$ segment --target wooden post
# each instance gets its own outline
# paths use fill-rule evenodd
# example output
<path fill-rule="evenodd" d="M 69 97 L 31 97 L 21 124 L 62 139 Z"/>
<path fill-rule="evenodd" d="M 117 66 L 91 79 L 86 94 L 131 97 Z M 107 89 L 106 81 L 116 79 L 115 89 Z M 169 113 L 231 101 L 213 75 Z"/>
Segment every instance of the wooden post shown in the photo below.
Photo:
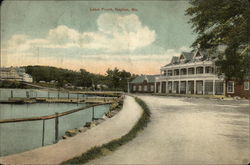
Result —
<path fill-rule="evenodd" d="M 26 97 L 29 98 L 29 91 L 26 91 Z"/>
<path fill-rule="evenodd" d="M 59 90 L 58 93 L 58 100 L 60 96 Z"/>
<path fill-rule="evenodd" d="M 11 90 L 11 98 L 13 98 L 13 90 Z"/>
<path fill-rule="evenodd" d="M 50 94 L 48 90 L 48 100 L 50 95 Z"/>
<path fill-rule="evenodd" d="M 59 124 L 58 113 L 56 113 L 55 124 L 55 143 L 59 142 L 58 141 L 58 133 L 59 129 L 58 124 Z"/>
<path fill-rule="evenodd" d="M 45 120 L 43 120 L 43 126 L 42 139 L 42 146 L 44 146 L 44 142 L 45 130 Z"/>
<path fill-rule="evenodd" d="M 68 91 L 68 100 L 70 95 Z"/>
<path fill-rule="evenodd" d="M 92 108 L 92 120 L 93 122 L 95 118 L 94 115 L 94 105 Z"/>

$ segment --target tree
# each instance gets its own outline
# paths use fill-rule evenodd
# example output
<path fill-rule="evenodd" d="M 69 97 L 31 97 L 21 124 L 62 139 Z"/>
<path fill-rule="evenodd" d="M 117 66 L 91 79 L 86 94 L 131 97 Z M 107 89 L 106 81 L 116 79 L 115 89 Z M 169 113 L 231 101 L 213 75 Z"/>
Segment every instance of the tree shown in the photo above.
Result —
<path fill-rule="evenodd" d="M 131 73 L 124 70 L 121 70 L 121 72 L 118 68 L 114 68 L 112 71 L 112 69 L 108 69 L 106 72 L 107 81 L 107 85 L 111 88 L 113 88 L 125 91 L 127 90 L 127 85 L 128 81 L 131 81 L 135 76 L 136 75 L 131 75 Z"/>
<path fill-rule="evenodd" d="M 190 0 L 191 7 L 186 10 L 186 15 L 191 16 L 190 22 L 194 31 L 199 35 L 191 46 L 196 47 L 199 43 L 202 49 L 209 49 L 215 51 L 218 45 L 225 45 L 227 46 L 224 54 L 219 55 L 218 61 L 215 63 L 220 67 L 222 71 L 225 75 L 227 79 L 232 79 L 241 80 L 249 76 L 250 66 L 249 59 L 250 61 L 249 46 L 249 33 L 250 7 L 250 3 L 246 0 Z"/>

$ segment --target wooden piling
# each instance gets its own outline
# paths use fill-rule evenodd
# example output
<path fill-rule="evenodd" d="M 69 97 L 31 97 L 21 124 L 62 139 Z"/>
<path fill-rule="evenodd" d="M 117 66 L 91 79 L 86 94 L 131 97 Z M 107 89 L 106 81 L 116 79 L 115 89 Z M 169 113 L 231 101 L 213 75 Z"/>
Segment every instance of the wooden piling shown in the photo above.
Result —
<path fill-rule="evenodd" d="M 94 110 L 95 110 L 93 105 L 92 110 L 92 120 L 93 122 L 95 118 L 94 114 Z"/>
<path fill-rule="evenodd" d="M 13 98 L 13 90 L 11 90 L 11 98 Z"/>
<path fill-rule="evenodd" d="M 56 113 L 55 124 L 55 143 L 57 143 L 59 139 L 58 140 L 59 127 L 58 126 L 59 122 L 58 113 Z"/>
<path fill-rule="evenodd" d="M 26 91 L 26 97 L 29 98 L 29 91 Z"/>
<path fill-rule="evenodd" d="M 42 139 L 42 146 L 44 146 L 44 142 L 45 130 L 45 120 L 43 120 L 43 126 Z"/>

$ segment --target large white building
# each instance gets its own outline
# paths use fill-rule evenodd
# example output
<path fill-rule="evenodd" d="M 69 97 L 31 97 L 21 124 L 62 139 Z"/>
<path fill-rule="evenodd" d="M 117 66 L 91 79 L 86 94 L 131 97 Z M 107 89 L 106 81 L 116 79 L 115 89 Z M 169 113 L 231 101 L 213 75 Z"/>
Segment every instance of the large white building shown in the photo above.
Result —
<path fill-rule="evenodd" d="M 0 80 L 18 81 L 31 82 L 33 82 L 33 79 L 29 74 L 25 73 L 25 69 L 23 68 L 14 67 L 11 67 L 7 68 L 0 68 Z"/>
<path fill-rule="evenodd" d="M 160 68 L 162 74 L 156 78 L 155 87 L 155 93 L 159 93 L 186 94 L 202 94 L 221 95 L 225 94 L 225 84 L 223 76 L 218 76 L 217 72 L 218 68 L 215 65 L 215 59 L 217 58 L 210 55 L 209 56 L 207 51 L 196 50 L 192 52 L 182 52 L 179 57 L 175 56 L 173 57 L 170 63 Z"/>

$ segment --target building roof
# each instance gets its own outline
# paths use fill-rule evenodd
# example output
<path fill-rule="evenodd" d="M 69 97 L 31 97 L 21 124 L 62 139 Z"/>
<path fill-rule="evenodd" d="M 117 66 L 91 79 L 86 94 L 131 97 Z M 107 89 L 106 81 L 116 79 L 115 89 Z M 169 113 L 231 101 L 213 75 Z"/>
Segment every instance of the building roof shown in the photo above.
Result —
<path fill-rule="evenodd" d="M 160 76 L 158 75 L 140 75 L 142 76 L 138 76 L 129 83 L 143 83 L 145 80 L 149 83 L 155 82 L 155 77 Z"/>
<path fill-rule="evenodd" d="M 183 52 L 180 54 L 184 56 L 186 61 L 191 61 L 193 58 L 194 54 L 191 52 Z"/>
<path fill-rule="evenodd" d="M 180 56 L 179 57 L 177 56 L 173 56 L 170 63 L 164 66 L 164 67 L 173 65 L 177 65 L 183 63 L 190 63 L 194 62 L 207 60 L 209 56 L 207 55 L 209 54 L 208 51 L 204 50 L 196 50 L 198 51 L 186 52 L 181 52 Z M 200 57 L 200 58 L 198 57 L 199 55 Z"/>

